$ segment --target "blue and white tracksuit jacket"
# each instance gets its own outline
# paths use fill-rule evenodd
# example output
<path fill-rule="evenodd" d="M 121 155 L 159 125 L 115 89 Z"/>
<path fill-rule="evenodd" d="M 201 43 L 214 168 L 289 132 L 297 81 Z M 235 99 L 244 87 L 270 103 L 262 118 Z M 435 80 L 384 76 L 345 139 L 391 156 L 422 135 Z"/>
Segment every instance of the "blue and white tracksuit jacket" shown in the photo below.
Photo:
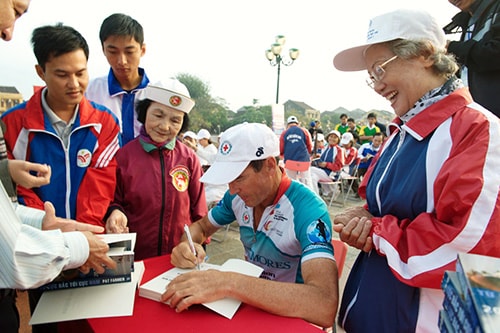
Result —
<path fill-rule="evenodd" d="M 310 154 L 312 150 L 312 145 L 311 138 L 309 133 L 306 129 L 299 126 L 291 126 L 286 130 L 284 131 L 280 137 L 280 154 L 283 155 L 284 163 L 288 160 L 294 161 L 305 162 L 310 162 Z"/>
<path fill-rule="evenodd" d="M 144 94 L 144 90 L 150 81 L 143 68 L 139 68 L 139 73 L 142 77 L 141 83 L 134 89 L 130 91 L 123 90 L 113 73 L 112 69 L 110 68 L 108 75 L 94 79 L 89 84 L 86 92 L 86 96 L 89 100 L 105 106 L 117 117 L 121 129 L 122 137 L 122 145 L 124 145 L 139 135 L 142 124 L 137 120 L 137 115 L 135 111 L 135 105 L 137 100 L 143 98 Z"/>
<path fill-rule="evenodd" d="M 52 171 L 50 184 L 38 188 L 30 189 L 18 186 L 18 195 L 20 203 L 34 208 L 43 209 L 43 202 L 50 201 L 54 206 L 58 217 L 69 218 L 92 224 L 103 225 L 103 218 L 113 197 L 116 183 L 116 164 L 115 155 L 120 146 L 120 135 L 118 121 L 108 109 L 83 98 L 78 107 L 78 113 L 69 137 L 67 148 L 62 142 L 43 109 L 41 95 L 45 89 L 40 89 L 27 101 L 4 113 L 2 119 L 6 125 L 5 139 L 9 156 L 11 158 L 49 165 Z"/>

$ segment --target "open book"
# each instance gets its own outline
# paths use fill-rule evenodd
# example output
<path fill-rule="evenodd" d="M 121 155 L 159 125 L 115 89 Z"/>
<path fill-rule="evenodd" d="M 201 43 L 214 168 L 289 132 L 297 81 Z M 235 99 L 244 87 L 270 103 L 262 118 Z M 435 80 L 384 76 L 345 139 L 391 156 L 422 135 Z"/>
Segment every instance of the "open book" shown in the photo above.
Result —
<path fill-rule="evenodd" d="M 160 301 L 161 295 L 166 291 L 166 286 L 176 277 L 181 274 L 196 270 L 194 269 L 183 269 L 174 267 L 140 286 L 138 295 L 156 301 Z M 262 268 L 244 260 L 238 259 L 229 259 L 222 266 L 205 263 L 201 264 L 201 270 L 215 269 L 222 271 L 228 271 L 235 272 L 255 277 L 259 277 L 263 270 Z M 213 302 L 203 303 L 204 306 L 224 316 L 229 319 L 233 317 L 242 302 L 232 298 L 224 298 Z"/>

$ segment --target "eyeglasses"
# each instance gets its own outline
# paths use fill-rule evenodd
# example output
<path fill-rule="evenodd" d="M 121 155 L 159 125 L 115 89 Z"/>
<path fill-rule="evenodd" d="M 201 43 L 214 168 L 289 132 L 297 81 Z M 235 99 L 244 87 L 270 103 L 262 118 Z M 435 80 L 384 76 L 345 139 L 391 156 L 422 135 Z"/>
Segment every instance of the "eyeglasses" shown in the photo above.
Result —
<path fill-rule="evenodd" d="M 370 76 L 366 79 L 366 84 L 367 82 L 368 86 L 374 89 L 375 83 L 380 81 L 381 80 L 382 80 L 385 75 L 386 72 L 384 68 L 386 66 L 392 61 L 396 59 L 398 56 L 396 55 L 391 58 L 382 63 L 382 64 L 375 66 L 374 71 L 369 73 Z"/>

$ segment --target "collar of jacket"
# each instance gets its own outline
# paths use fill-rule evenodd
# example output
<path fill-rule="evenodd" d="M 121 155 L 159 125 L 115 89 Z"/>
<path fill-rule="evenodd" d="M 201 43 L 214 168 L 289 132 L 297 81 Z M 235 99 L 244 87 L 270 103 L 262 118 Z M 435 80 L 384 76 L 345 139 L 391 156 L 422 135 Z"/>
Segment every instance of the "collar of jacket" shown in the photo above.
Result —
<path fill-rule="evenodd" d="M 175 144 L 176 138 L 173 139 L 165 144 L 161 146 L 158 146 L 152 143 L 146 141 L 142 138 L 139 138 L 142 148 L 148 153 L 155 150 L 159 150 L 163 149 L 172 150 L 175 148 Z"/>
<path fill-rule="evenodd" d="M 429 135 L 447 119 L 457 112 L 459 110 L 465 107 L 472 102 L 472 98 L 467 88 L 459 88 L 443 99 L 433 104 L 404 124 L 398 117 L 389 125 L 391 135 L 396 129 L 403 128 L 409 134 L 413 136 L 417 140 L 421 140 Z"/>

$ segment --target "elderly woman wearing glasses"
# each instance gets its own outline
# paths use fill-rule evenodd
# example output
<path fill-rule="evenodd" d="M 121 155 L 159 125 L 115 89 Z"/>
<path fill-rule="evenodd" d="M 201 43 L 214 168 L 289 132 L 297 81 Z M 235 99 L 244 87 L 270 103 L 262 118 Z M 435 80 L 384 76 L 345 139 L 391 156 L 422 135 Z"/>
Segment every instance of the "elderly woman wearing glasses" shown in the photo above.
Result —
<path fill-rule="evenodd" d="M 366 44 L 345 50 L 335 56 L 334 64 L 337 69 L 345 71 L 367 70 L 369 75 L 368 84 L 380 95 L 389 101 L 397 116 L 389 127 L 391 134 L 372 163 L 360 187 L 360 195 L 366 198 L 366 206 L 352 208 L 334 218 L 334 227 L 342 240 L 361 250 L 348 279 L 339 312 L 339 323 L 349 332 L 438 332 L 438 313 L 444 297 L 440 284 L 445 270 L 455 270 L 457 252 L 467 252 L 500 257 L 500 203 L 499 198 L 500 176 L 500 124 L 497 117 L 473 101 L 469 92 L 454 75 L 458 67 L 452 56 L 445 53 L 446 41 L 443 32 L 434 19 L 425 12 L 405 10 L 399 10 L 372 18 Z"/>

